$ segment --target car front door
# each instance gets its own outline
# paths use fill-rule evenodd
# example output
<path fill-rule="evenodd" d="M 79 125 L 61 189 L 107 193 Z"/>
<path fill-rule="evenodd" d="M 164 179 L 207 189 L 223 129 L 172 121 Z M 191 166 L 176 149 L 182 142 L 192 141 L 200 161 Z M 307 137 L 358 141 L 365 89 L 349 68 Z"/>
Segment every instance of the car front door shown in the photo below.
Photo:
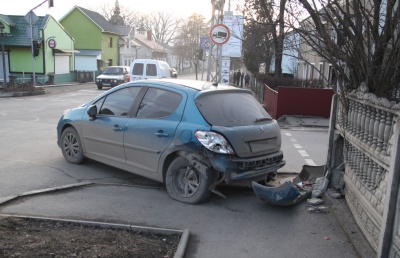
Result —
<path fill-rule="evenodd" d="M 133 170 L 140 174 L 145 174 L 157 172 L 160 157 L 164 151 L 173 141 L 176 129 L 181 120 L 184 107 L 184 96 L 178 93 L 157 88 L 149 88 L 138 108 L 136 117 L 132 117 L 126 124 L 126 130 L 124 136 L 124 146 L 127 159 L 127 165 L 131 166 Z"/>
<path fill-rule="evenodd" d="M 86 150 L 86 156 L 111 165 L 120 165 L 125 163 L 126 159 L 123 144 L 123 140 L 126 124 L 129 118 L 131 108 L 134 101 L 141 88 L 139 87 L 129 87 L 111 93 L 102 98 L 95 103 L 98 111 L 96 118 L 91 121 L 91 120 L 84 121 L 82 126 L 83 134 L 83 139 Z"/>

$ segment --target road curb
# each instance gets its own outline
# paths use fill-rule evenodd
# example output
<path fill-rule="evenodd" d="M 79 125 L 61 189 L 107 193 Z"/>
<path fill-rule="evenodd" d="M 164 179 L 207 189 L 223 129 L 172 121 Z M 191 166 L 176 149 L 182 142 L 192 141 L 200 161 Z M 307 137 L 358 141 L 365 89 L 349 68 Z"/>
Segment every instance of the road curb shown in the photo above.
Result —
<path fill-rule="evenodd" d="M 0 205 L 4 204 L 11 201 L 19 198 L 38 194 L 46 193 L 56 191 L 63 190 L 71 188 L 80 187 L 90 185 L 95 183 L 87 181 L 86 181 L 84 182 L 77 183 L 61 186 L 48 188 L 37 190 L 28 191 L 21 194 L 11 196 L 3 197 L 0 198 Z"/>
<path fill-rule="evenodd" d="M 164 235 L 172 235 L 179 234 L 181 235 L 180 240 L 175 253 L 174 258 L 183 258 L 185 253 L 190 233 L 188 229 L 181 230 L 160 228 L 150 227 L 145 227 L 126 224 L 121 224 L 101 222 L 81 220 L 59 219 L 52 218 L 48 217 L 44 217 L 26 216 L 16 215 L 0 214 L 0 217 L 4 217 L 36 220 L 41 221 L 47 221 L 77 224 L 87 226 L 95 226 L 103 228 L 123 229 L 130 230 L 137 232 L 141 232 L 157 234 Z"/>
<path fill-rule="evenodd" d="M 72 86 L 80 85 L 85 84 L 94 84 L 94 82 L 78 83 L 80 82 L 72 83 L 74 82 L 70 83 L 59 84 L 49 85 L 45 85 L 35 86 L 35 88 L 39 89 L 38 91 L 30 92 L 10 92 L 0 93 L 0 98 L 20 97 L 33 96 L 40 95 L 44 95 L 45 93 L 45 88 L 55 87 Z M 0 87 L 0 88 L 4 88 L 2 87 Z"/>
<path fill-rule="evenodd" d="M 0 93 L 0 98 L 15 97 L 22 97 L 29 96 L 44 95 L 45 93 L 46 92 L 42 89 L 37 91 L 31 92 L 14 92 Z"/>

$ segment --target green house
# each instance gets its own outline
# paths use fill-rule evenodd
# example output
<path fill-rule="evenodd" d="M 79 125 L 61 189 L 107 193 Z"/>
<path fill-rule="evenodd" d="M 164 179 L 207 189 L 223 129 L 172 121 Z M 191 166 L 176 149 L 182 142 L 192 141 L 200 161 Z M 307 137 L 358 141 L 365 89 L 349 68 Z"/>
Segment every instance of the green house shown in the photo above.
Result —
<path fill-rule="evenodd" d="M 59 21 L 62 25 L 75 40 L 75 48 L 78 52 L 75 59 L 75 67 L 77 71 L 87 71 L 104 70 L 107 66 L 118 65 L 118 58 L 119 54 L 118 47 L 118 41 L 120 33 L 116 27 L 106 20 L 103 16 L 96 12 L 91 11 L 76 5 L 72 10 L 62 17 Z"/>
<path fill-rule="evenodd" d="M 21 82 L 32 81 L 34 71 L 38 84 L 43 84 L 68 82 L 74 80 L 74 40 L 55 18 L 49 15 L 39 17 L 35 15 L 31 27 L 29 24 L 29 20 L 26 16 L 6 15 L 0 14 L 0 28 L 3 28 L 0 37 L 0 66 L 0 81 L 6 80 L 10 82 L 10 78 L 15 78 L 17 82 Z M 5 60 L 6 73 L 4 76 L 3 61 L 3 56 Z M 31 33 L 33 38 L 36 44 L 32 44 L 32 40 Z M 38 51 L 34 57 L 33 53 Z M 32 45 L 36 46 L 32 49 Z M 4 49 L 4 54 L 1 50 Z"/>

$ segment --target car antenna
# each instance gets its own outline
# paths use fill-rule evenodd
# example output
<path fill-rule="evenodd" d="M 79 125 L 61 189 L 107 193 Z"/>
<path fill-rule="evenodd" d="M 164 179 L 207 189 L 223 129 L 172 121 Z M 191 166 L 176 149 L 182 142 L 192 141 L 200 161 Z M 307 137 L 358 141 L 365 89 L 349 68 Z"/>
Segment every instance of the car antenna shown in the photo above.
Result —
<path fill-rule="evenodd" d="M 217 81 L 219 82 L 216 82 L 212 83 L 213 86 L 218 87 L 218 83 L 221 81 L 222 77 L 222 75 L 219 80 Z"/>

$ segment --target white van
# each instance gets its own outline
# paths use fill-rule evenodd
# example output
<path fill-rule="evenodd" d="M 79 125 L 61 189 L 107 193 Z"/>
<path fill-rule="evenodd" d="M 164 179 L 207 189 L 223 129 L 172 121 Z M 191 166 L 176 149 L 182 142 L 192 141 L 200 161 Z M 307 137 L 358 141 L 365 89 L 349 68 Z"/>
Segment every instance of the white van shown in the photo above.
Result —
<path fill-rule="evenodd" d="M 157 60 L 147 59 L 137 59 L 132 62 L 129 72 L 130 77 L 130 81 L 132 81 L 144 79 L 154 79 L 167 78 L 171 78 L 170 70 L 170 66 L 166 62 Z"/>

